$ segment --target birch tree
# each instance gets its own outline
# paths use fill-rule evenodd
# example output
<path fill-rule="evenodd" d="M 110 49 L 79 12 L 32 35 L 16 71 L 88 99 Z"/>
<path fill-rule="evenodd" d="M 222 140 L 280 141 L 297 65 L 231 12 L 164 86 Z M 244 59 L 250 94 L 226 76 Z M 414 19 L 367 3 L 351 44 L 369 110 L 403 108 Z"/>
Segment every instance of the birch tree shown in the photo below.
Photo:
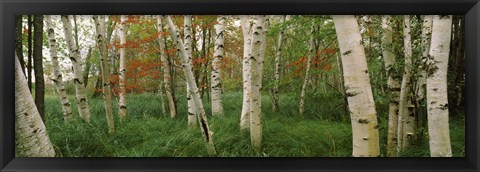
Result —
<path fill-rule="evenodd" d="M 110 60 L 108 57 L 106 45 L 105 41 L 106 41 L 104 36 L 106 32 L 105 31 L 105 20 L 104 16 L 100 15 L 98 16 L 93 16 L 93 19 L 95 23 L 97 42 L 98 47 L 99 45 L 99 51 L 101 59 L 101 63 L 100 67 L 101 69 L 103 86 L 102 89 L 105 109 L 108 128 L 108 132 L 112 134 L 115 130 L 114 121 L 112 110 L 112 104 L 111 91 L 109 79 L 110 71 Z"/>
<path fill-rule="evenodd" d="M 32 95 L 31 95 L 27 85 L 27 81 L 20 65 L 18 58 L 15 53 L 15 149 L 16 157 L 55 157 L 55 152 L 53 146 L 48 136 L 45 126 L 35 105 Z"/>
<path fill-rule="evenodd" d="M 451 31 L 452 17 L 451 15 L 445 16 L 435 15 L 433 18 L 431 44 L 427 64 L 427 111 L 428 125 L 430 152 L 431 157 L 451 157 L 452 155 L 449 130 L 449 117 L 447 91 L 447 73 L 450 41 L 451 39 Z"/>
<path fill-rule="evenodd" d="M 64 119 L 65 123 L 69 123 L 70 122 L 72 118 L 72 114 L 71 105 L 67 97 L 67 95 L 64 83 L 62 74 L 60 70 L 57 52 L 57 45 L 56 41 L 54 28 L 52 23 L 52 19 L 50 15 L 45 16 L 47 31 L 49 47 L 49 50 L 51 58 L 53 71 L 53 77 L 51 80 L 54 82 L 56 91 L 61 101 L 62 109 L 64 115 Z"/>
<path fill-rule="evenodd" d="M 192 48 L 191 50 L 192 44 L 192 33 L 192 16 L 190 15 L 185 15 L 184 18 L 184 45 L 188 62 L 188 63 L 192 64 Z M 195 126 L 196 125 L 196 121 L 197 115 L 194 103 L 190 89 L 188 85 L 188 81 L 186 81 L 186 85 L 187 85 L 186 89 L 187 99 L 188 121 L 188 127 L 191 128 Z M 193 68 L 193 65 L 189 67 Z"/>
<path fill-rule="evenodd" d="M 400 88 L 400 82 L 394 74 L 393 69 L 395 65 L 395 56 L 392 43 L 393 43 L 392 36 L 392 26 L 393 20 L 391 16 L 386 15 L 382 17 L 382 27 L 383 31 L 382 40 L 382 53 L 386 71 L 387 79 L 387 83 L 388 89 L 390 93 L 390 98 L 388 116 L 388 123 L 387 146 L 387 156 L 391 157 L 397 155 L 397 141 L 398 119 L 399 100 Z"/>
<path fill-rule="evenodd" d="M 274 63 L 275 67 L 274 72 L 274 77 L 275 79 L 273 89 L 273 110 L 274 112 L 278 112 L 279 108 L 279 92 L 280 72 L 280 62 L 282 55 L 282 47 L 284 39 L 283 34 L 284 36 L 285 28 L 284 30 L 283 26 L 278 35 L 278 40 L 276 50 L 275 58 Z M 286 15 L 284 15 L 283 17 L 282 15 L 281 23 L 284 24 L 286 19 Z"/>
<path fill-rule="evenodd" d="M 410 16 L 405 14 L 404 19 L 404 30 L 403 30 L 405 58 L 404 72 L 402 80 L 399 101 L 399 115 L 398 120 L 397 143 L 397 152 L 400 152 L 413 144 L 415 118 L 412 112 L 413 105 L 409 95 L 412 93 L 411 88 L 412 68 L 413 70 L 412 61 L 412 50 L 410 28 Z"/>
<path fill-rule="evenodd" d="M 243 53 L 242 73 L 243 83 L 243 98 L 241 115 L 240 120 L 240 128 L 243 132 L 244 131 L 250 128 L 250 98 L 249 98 L 251 93 L 250 86 L 251 85 L 250 80 L 250 68 L 251 64 L 250 60 L 251 42 L 252 41 L 251 32 L 252 26 L 250 21 L 249 16 L 240 16 L 241 22 L 241 26 L 243 34 L 243 39 L 244 43 L 243 48 L 244 48 Z"/>
<path fill-rule="evenodd" d="M 64 32 L 68 50 L 71 62 L 72 62 L 74 75 L 74 81 L 76 93 L 76 97 L 78 110 L 81 118 L 88 123 L 90 123 L 90 109 L 89 109 L 85 86 L 83 84 L 83 80 L 82 73 L 83 75 L 82 66 L 82 60 L 80 56 L 80 52 L 73 38 L 72 31 L 71 16 L 63 15 L 60 17 L 64 27 Z"/>
<path fill-rule="evenodd" d="M 213 132 L 209 128 L 208 122 L 199 93 L 192 70 L 191 63 L 189 63 L 185 47 L 180 38 L 180 35 L 173 22 L 170 16 L 167 16 L 167 22 L 171 32 L 171 36 L 181 57 L 182 64 L 184 73 L 190 89 L 196 110 L 198 116 L 197 117 L 206 145 L 207 150 L 210 156 L 214 156 L 217 154 L 215 148 L 212 136 Z"/>
<path fill-rule="evenodd" d="M 166 49 L 165 47 L 165 43 L 163 37 L 165 33 L 163 29 L 162 18 L 164 17 L 160 16 L 157 16 L 158 30 L 158 32 L 163 33 L 158 36 L 160 51 L 161 60 L 163 73 L 163 85 L 168 102 L 170 114 L 171 119 L 172 118 L 176 116 L 176 109 L 174 99 L 172 92 L 173 91 L 170 82 L 172 78 L 170 72 L 170 67 L 168 59 L 166 54 L 165 53 Z"/>
<path fill-rule="evenodd" d="M 262 115 L 261 110 L 261 95 L 260 91 L 262 83 L 262 66 L 264 54 L 265 53 L 262 49 L 262 45 L 265 40 L 263 36 L 264 33 L 263 28 L 264 24 L 265 16 L 255 14 L 252 27 L 251 40 L 251 50 L 249 54 L 250 64 L 250 87 L 251 93 L 249 97 L 250 99 L 250 137 L 253 149 L 256 153 L 261 151 L 262 132 L 262 123 L 261 119 Z"/>
<path fill-rule="evenodd" d="M 308 52 L 309 51 L 307 60 L 307 64 L 306 68 L 305 77 L 302 85 L 300 99 L 299 107 L 299 111 L 300 115 L 303 115 L 305 110 L 305 100 L 306 88 L 309 82 L 310 78 L 310 69 L 312 61 L 312 57 L 314 54 L 314 44 L 315 22 L 315 18 L 312 18 L 312 24 L 310 33 L 309 48 Z"/>
<path fill-rule="evenodd" d="M 348 15 L 334 15 L 333 18 L 341 55 L 342 61 L 346 93 L 350 112 L 352 128 L 353 156 L 356 157 L 377 157 L 380 155 L 379 148 L 379 138 L 377 117 L 370 82 L 364 49 L 361 43 L 361 37 L 358 24 L 354 16 Z"/>
<path fill-rule="evenodd" d="M 422 53 L 420 70 L 420 75 L 417 82 L 416 93 L 417 101 L 421 101 L 425 98 L 426 90 L 426 80 L 427 76 L 426 71 L 426 61 L 427 61 L 430 48 L 430 42 L 432 27 L 432 22 L 433 16 L 431 15 L 424 15 L 423 18 L 422 26 L 421 39 Z"/>
<path fill-rule="evenodd" d="M 215 47 L 214 56 L 212 64 L 211 84 L 212 106 L 212 115 L 223 115 L 222 91 L 221 70 L 222 61 L 224 54 L 224 27 L 225 16 L 219 16 L 217 19 L 217 25 L 215 25 Z"/>
<path fill-rule="evenodd" d="M 120 56 L 119 63 L 120 61 L 119 68 L 119 80 L 120 78 L 119 85 L 119 89 L 120 87 L 119 94 L 119 109 L 118 114 L 119 112 L 120 121 L 122 121 L 126 119 L 127 113 L 126 90 L 125 86 L 126 84 L 126 55 L 125 51 L 126 37 L 126 32 L 125 28 L 126 22 L 126 17 L 125 15 L 121 15 L 121 21 L 119 26 L 120 30 L 119 37 L 120 35 L 120 45 L 121 43 L 120 52 Z"/>

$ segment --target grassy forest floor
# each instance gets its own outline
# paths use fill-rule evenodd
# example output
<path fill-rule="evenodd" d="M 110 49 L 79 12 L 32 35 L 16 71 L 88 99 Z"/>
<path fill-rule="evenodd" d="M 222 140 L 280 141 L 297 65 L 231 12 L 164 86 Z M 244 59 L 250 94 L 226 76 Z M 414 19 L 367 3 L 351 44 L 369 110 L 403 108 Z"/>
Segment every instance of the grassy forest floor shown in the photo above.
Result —
<path fill-rule="evenodd" d="M 196 128 L 192 130 L 187 129 L 186 100 L 178 99 L 177 117 L 173 119 L 162 115 L 161 102 L 158 95 L 148 93 L 144 94 L 128 94 L 128 120 L 122 123 L 118 120 L 116 100 L 114 103 L 114 111 L 116 130 L 115 134 L 108 134 L 102 98 L 89 98 L 89 103 L 92 115 L 91 125 L 85 123 L 79 118 L 74 96 L 69 96 L 74 114 L 74 120 L 69 124 L 64 124 L 63 115 L 58 97 L 54 95 L 46 95 L 46 124 L 47 130 L 58 156 L 67 157 L 197 157 L 208 156 L 204 146 L 200 130 Z M 221 117 L 212 117 L 210 104 L 206 96 L 204 96 L 204 106 L 209 118 L 210 127 L 214 133 L 213 137 L 219 156 L 228 157 L 350 157 L 352 148 L 351 133 L 351 128 L 348 114 L 343 110 L 342 99 L 335 98 L 331 95 L 321 96 L 310 95 L 307 99 L 306 110 L 303 116 L 298 115 L 298 96 L 294 94 L 283 94 L 280 98 L 280 112 L 276 113 L 272 112 L 272 101 L 268 94 L 262 95 L 263 129 L 263 153 L 256 154 L 252 151 L 248 134 L 240 133 L 239 122 L 242 100 L 242 92 L 226 92 L 223 98 L 225 115 Z M 458 157 L 465 157 L 465 127 L 463 118 L 450 118 L 450 128 L 453 156 Z M 386 151 L 387 119 L 386 110 L 388 106 L 388 100 L 376 104 L 379 117 L 381 152 L 383 157 Z M 429 157 L 428 142 L 428 134 L 424 132 L 422 141 L 406 151 L 401 153 L 401 156 L 416 157 Z"/>

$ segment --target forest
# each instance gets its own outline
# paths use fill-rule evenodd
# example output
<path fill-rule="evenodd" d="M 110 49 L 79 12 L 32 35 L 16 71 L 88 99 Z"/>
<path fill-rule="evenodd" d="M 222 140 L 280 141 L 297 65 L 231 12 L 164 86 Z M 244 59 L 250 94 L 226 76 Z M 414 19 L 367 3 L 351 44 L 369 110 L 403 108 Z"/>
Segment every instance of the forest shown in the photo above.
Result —
<path fill-rule="evenodd" d="M 465 157 L 465 17 L 459 15 L 192 15 L 16 15 L 15 23 L 15 157 Z"/>

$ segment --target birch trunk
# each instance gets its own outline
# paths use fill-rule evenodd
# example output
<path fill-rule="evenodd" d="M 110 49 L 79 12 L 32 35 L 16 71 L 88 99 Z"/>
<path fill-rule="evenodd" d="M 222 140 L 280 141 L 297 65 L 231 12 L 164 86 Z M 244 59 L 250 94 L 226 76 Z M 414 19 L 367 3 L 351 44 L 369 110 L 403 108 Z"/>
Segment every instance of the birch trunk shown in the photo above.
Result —
<path fill-rule="evenodd" d="M 53 76 L 52 81 L 54 82 L 57 93 L 61 101 L 65 124 L 70 122 L 72 118 L 72 114 L 71 105 L 67 97 L 66 89 L 65 88 L 62 75 L 60 71 L 57 53 L 57 48 L 54 28 L 52 24 L 52 19 L 50 15 L 46 15 L 45 17 L 48 37 L 49 46 L 49 50 L 51 58 L 53 71 Z"/>
<path fill-rule="evenodd" d="M 263 28 L 264 24 L 265 16 L 259 15 L 255 15 L 252 28 L 251 39 L 251 52 L 249 53 L 250 65 L 250 87 L 251 93 L 249 97 L 250 99 L 250 136 L 252 147 L 255 152 L 261 152 L 262 130 L 262 126 L 261 115 L 262 117 L 261 108 L 261 95 L 260 91 L 262 82 L 262 70 L 261 68 L 263 60 L 264 55 L 265 51 L 262 51 L 262 46 L 265 40 L 263 36 L 264 33 Z"/>
<path fill-rule="evenodd" d="M 173 92 L 170 82 L 172 79 L 170 72 L 170 67 L 167 55 L 165 53 L 166 49 L 165 47 L 165 43 L 163 37 L 165 32 L 163 31 L 162 16 L 157 16 L 158 28 L 158 32 L 162 33 L 163 34 L 159 34 L 158 40 L 160 48 L 161 64 L 162 62 L 163 77 L 164 81 L 163 82 L 165 91 L 168 101 L 170 113 L 170 117 L 173 118 L 176 116 L 176 109 L 173 95 L 172 90 Z"/>
<path fill-rule="evenodd" d="M 73 39 L 72 31 L 71 16 L 63 15 L 60 17 L 64 27 L 64 32 L 68 50 L 69 52 L 69 57 L 72 62 L 73 66 L 74 77 L 74 81 L 76 93 L 77 105 L 80 116 L 85 122 L 90 123 L 90 109 L 89 109 L 85 86 L 83 84 L 83 80 L 82 73 L 83 75 L 82 66 L 82 60 L 80 56 L 80 52 Z"/>
<path fill-rule="evenodd" d="M 192 44 L 192 33 L 192 25 L 191 20 L 192 22 L 192 16 L 190 15 L 185 15 L 184 18 L 184 45 L 188 62 L 188 63 L 192 64 L 192 48 L 191 50 Z M 187 103 L 188 109 L 187 107 L 188 113 L 188 128 L 193 128 L 196 124 L 197 119 L 197 115 L 194 103 L 190 89 L 188 85 L 189 85 L 188 81 L 186 81 L 186 87 Z"/>
<path fill-rule="evenodd" d="M 28 88 L 27 81 L 20 65 L 18 58 L 15 53 L 15 124 L 15 149 L 16 157 L 55 157 L 55 152 L 47 133 L 45 126 L 36 107 L 32 96 Z"/>
<path fill-rule="evenodd" d="M 43 19 L 43 15 L 35 15 L 34 18 L 33 22 L 34 26 L 34 46 L 33 53 L 35 81 L 35 92 L 34 101 L 42 119 L 45 123 L 45 88 L 43 62 L 43 27 L 44 23 Z"/>
<path fill-rule="evenodd" d="M 125 28 L 126 22 L 126 16 L 122 14 L 121 18 L 120 29 L 120 44 L 122 45 L 120 49 L 120 56 L 119 63 L 120 61 L 119 68 L 119 89 L 120 87 L 119 94 L 119 109 L 118 114 L 119 112 L 120 121 L 124 121 L 126 119 L 127 113 L 126 91 L 125 85 L 126 85 L 126 55 L 125 51 L 126 37 L 126 32 Z"/>
<path fill-rule="evenodd" d="M 251 30 L 252 28 L 251 23 L 249 20 L 249 16 L 240 16 L 243 35 L 244 44 L 244 48 L 242 68 L 243 72 L 242 71 L 243 83 L 243 99 L 241 116 L 240 121 L 240 128 L 243 132 L 250 128 L 250 96 L 251 92 L 250 87 L 251 83 L 250 82 L 250 70 L 251 64 L 250 60 L 251 42 L 252 37 L 251 36 Z"/>
<path fill-rule="evenodd" d="M 279 33 L 278 38 L 278 42 L 276 50 L 275 58 L 274 63 L 275 67 L 274 72 L 274 78 L 275 78 L 273 90 L 273 110 L 274 112 L 278 112 L 279 108 L 279 92 L 280 72 L 280 62 L 282 55 L 282 46 L 284 39 L 283 35 L 284 35 L 285 30 L 282 26 L 282 28 Z M 281 23 L 284 24 L 286 19 L 286 16 L 284 15 L 281 20 Z"/>
<path fill-rule="evenodd" d="M 222 115 L 224 114 L 223 110 L 222 95 L 222 90 L 221 71 L 221 67 L 224 54 L 224 26 L 225 16 L 219 16 L 217 19 L 217 25 L 215 25 L 215 47 L 214 56 L 212 64 L 211 85 L 212 111 L 212 115 Z"/>
<path fill-rule="evenodd" d="M 403 32 L 404 38 L 405 62 L 404 72 L 402 80 L 399 101 L 399 116 L 398 120 L 397 141 L 397 154 L 413 144 L 415 120 L 414 114 L 412 112 L 413 105 L 409 95 L 412 93 L 411 88 L 412 68 L 412 50 L 410 30 L 410 16 L 406 15 L 404 17 L 404 28 Z"/>
<path fill-rule="evenodd" d="M 432 33 L 430 50 L 427 63 L 427 97 L 428 125 L 430 152 L 431 157 L 451 157 L 452 153 L 450 141 L 449 126 L 449 117 L 447 93 L 447 75 L 448 61 L 451 33 L 452 15 L 442 16 L 434 15 L 433 20 Z"/>
<path fill-rule="evenodd" d="M 392 24 L 393 20 L 391 16 L 382 16 L 382 27 L 383 31 L 382 42 L 382 51 L 386 72 L 388 89 L 390 93 L 389 111 L 388 118 L 388 124 L 387 147 L 387 156 L 392 157 L 397 156 L 397 141 L 398 119 L 399 100 L 400 88 L 400 82 L 396 76 L 394 76 L 393 69 L 395 65 L 395 59 L 394 48 L 392 45 L 393 40 L 392 39 Z"/>
<path fill-rule="evenodd" d="M 209 128 L 208 122 L 199 93 L 198 88 L 195 82 L 194 76 L 192 70 L 191 63 L 189 63 L 187 55 L 186 50 L 178 32 L 169 15 L 167 18 L 168 27 L 169 26 L 172 38 L 175 43 L 178 52 L 180 53 L 183 66 L 184 73 L 190 89 L 196 110 L 198 114 L 197 118 L 206 144 L 207 151 L 210 156 L 216 156 L 216 152 L 212 136 L 213 132 Z"/>
<path fill-rule="evenodd" d="M 108 128 L 108 132 L 112 134 L 115 130 L 114 121 L 112 110 L 112 102 L 110 85 L 109 78 L 110 70 L 110 66 L 109 68 L 110 61 L 108 57 L 108 53 L 106 48 L 106 44 L 104 34 L 106 33 L 105 30 L 105 20 L 104 16 L 98 15 L 100 16 L 93 16 L 94 22 L 95 20 L 95 25 L 97 37 L 97 45 L 99 46 L 99 50 L 101 59 L 101 65 L 100 65 L 102 73 L 103 89 L 102 88 L 105 109 Z"/>
<path fill-rule="evenodd" d="M 305 100 L 306 88 L 309 82 L 310 78 L 310 69 L 311 65 L 312 57 L 314 54 L 314 42 L 315 24 L 315 18 L 312 18 L 312 24 L 310 33 L 309 48 L 309 52 L 307 62 L 306 71 L 304 81 L 302 85 L 300 99 L 299 107 L 299 111 L 300 115 L 303 115 L 305 110 Z"/>
<path fill-rule="evenodd" d="M 430 42 L 432 27 L 432 22 L 433 16 L 431 15 L 425 15 L 424 17 L 423 15 L 423 20 L 421 37 L 422 49 L 422 56 L 420 70 L 420 75 L 418 80 L 417 83 L 416 93 L 417 101 L 421 101 L 425 98 L 426 90 L 426 80 L 427 76 L 426 71 L 426 63 L 428 56 L 430 48 Z"/>
<path fill-rule="evenodd" d="M 352 128 L 353 156 L 356 157 L 377 157 L 380 155 L 379 148 L 379 139 L 377 117 L 375 108 L 375 104 L 373 99 L 364 48 L 361 44 L 361 37 L 358 24 L 354 16 L 340 15 L 333 16 L 338 41 L 341 54 L 342 54 L 342 61 L 346 93 L 350 112 Z"/>

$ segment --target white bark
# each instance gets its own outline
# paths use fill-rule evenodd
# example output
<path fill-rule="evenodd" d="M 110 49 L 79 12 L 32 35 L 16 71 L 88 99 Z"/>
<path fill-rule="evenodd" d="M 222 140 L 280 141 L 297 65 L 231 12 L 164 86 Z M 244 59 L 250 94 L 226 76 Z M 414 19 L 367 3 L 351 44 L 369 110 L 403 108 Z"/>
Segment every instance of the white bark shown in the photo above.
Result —
<path fill-rule="evenodd" d="M 263 28 L 264 24 L 265 16 L 259 15 L 255 15 L 252 28 L 251 39 L 251 50 L 249 58 L 250 60 L 250 88 L 251 92 L 250 97 L 250 136 L 253 149 L 256 153 L 261 151 L 262 132 L 262 123 L 261 119 L 262 115 L 261 110 L 261 95 L 260 91 L 262 82 L 262 69 L 261 69 L 265 52 L 261 45 L 267 40 L 265 40 Z"/>
<path fill-rule="evenodd" d="M 212 115 L 222 115 L 224 114 L 223 109 L 222 96 L 222 92 L 221 69 L 222 61 L 224 54 L 224 26 L 225 16 L 219 16 L 217 19 L 217 25 L 215 25 L 215 47 L 214 56 L 212 64 L 211 84 L 211 88 L 212 102 L 211 100 L 212 106 Z"/>
<path fill-rule="evenodd" d="M 417 101 L 423 100 L 425 98 L 426 90 L 426 80 L 427 76 L 426 71 L 426 63 L 428 56 L 430 48 L 430 41 L 432 28 L 432 24 L 433 16 L 431 15 L 424 15 L 423 18 L 422 31 L 421 36 L 422 56 L 420 70 L 420 75 L 418 79 L 417 84 L 416 93 Z"/>
<path fill-rule="evenodd" d="M 361 44 L 361 37 L 358 24 L 354 16 L 348 15 L 334 15 L 333 17 L 339 45 L 340 51 L 342 55 L 342 61 L 346 93 L 350 112 L 352 128 L 353 153 L 351 154 L 355 157 L 377 157 L 380 155 L 379 148 L 379 141 L 377 117 L 375 108 L 375 104 L 373 99 L 365 54 L 363 46 Z"/>
<path fill-rule="evenodd" d="M 441 16 L 435 15 L 433 18 L 432 35 L 429 56 L 427 63 L 427 97 L 428 125 L 430 152 L 431 157 L 451 157 L 452 153 L 450 141 L 449 126 L 449 117 L 447 93 L 447 73 L 449 52 L 451 33 L 452 16 Z"/>
<path fill-rule="evenodd" d="M 387 156 L 392 157 L 397 155 L 397 141 L 398 119 L 398 112 L 400 85 L 400 81 L 394 76 L 393 71 L 393 67 L 395 64 L 395 55 L 393 50 L 392 41 L 392 24 L 393 20 L 392 17 L 387 15 L 382 17 L 382 27 L 383 31 L 382 42 L 382 53 L 384 60 L 385 68 L 387 72 L 387 81 L 388 89 L 390 93 L 390 98 L 388 120 L 387 148 Z"/>
<path fill-rule="evenodd" d="M 20 65 L 18 58 L 15 53 L 15 149 L 16 157 L 55 157 L 55 152 L 47 133 L 45 126 L 35 105 L 32 95 L 31 95 L 27 85 L 27 81 Z"/>
<path fill-rule="evenodd" d="M 120 30 L 120 42 L 121 46 L 120 51 L 120 57 L 119 62 L 120 60 L 119 69 L 119 86 L 120 90 L 119 91 L 119 109 L 118 113 L 121 121 L 125 120 L 127 113 L 126 91 L 125 84 L 126 86 L 126 55 L 125 51 L 126 39 L 126 32 L 125 28 L 126 22 L 126 17 L 125 15 L 121 15 L 121 22 L 119 26 Z"/>
<path fill-rule="evenodd" d="M 110 61 L 108 57 L 105 39 L 105 20 L 104 16 L 100 15 L 98 16 L 93 16 L 94 22 L 95 20 L 95 25 L 97 37 L 97 44 L 99 47 L 99 49 L 101 60 L 102 81 L 103 85 L 102 89 L 105 109 L 108 128 L 108 132 L 112 134 L 115 130 L 114 121 L 112 110 L 112 104 L 110 84 L 109 80 L 110 68 L 109 63 L 110 65 Z"/>
<path fill-rule="evenodd" d="M 64 119 L 65 123 L 69 123 L 70 122 L 72 118 L 72 114 L 71 105 L 67 97 L 67 95 L 64 84 L 62 75 L 60 71 L 57 53 L 57 46 L 55 36 L 55 32 L 52 23 L 52 19 L 50 15 L 46 15 L 45 17 L 49 43 L 50 53 L 52 63 L 53 73 L 53 77 L 52 79 L 55 85 L 56 90 L 59 97 L 61 101 L 63 113 L 64 113 Z"/>
<path fill-rule="evenodd" d="M 308 54 L 306 70 L 304 81 L 301 88 L 301 93 L 300 97 L 299 110 L 300 115 L 303 115 L 305 110 L 305 98 L 306 90 L 307 86 L 310 81 L 310 72 L 312 57 L 314 54 L 314 42 L 315 24 L 315 18 L 312 18 L 312 24 L 310 33 L 309 48 L 309 54 Z"/>
<path fill-rule="evenodd" d="M 86 90 L 83 82 L 82 58 L 81 60 L 80 52 L 74 41 L 72 31 L 71 16 L 62 15 L 61 20 L 63 24 L 65 37 L 67 43 L 67 47 L 69 52 L 69 57 L 72 62 L 74 75 L 74 81 L 76 93 L 77 105 L 80 116 L 85 122 L 90 123 L 90 111 L 86 94 Z"/>
<path fill-rule="evenodd" d="M 192 25 L 191 20 L 192 22 L 192 16 L 190 15 L 185 15 L 184 18 L 184 44 L 187 58 L 189 62 L 188 63 L 192 64 L 192 35 Z M 194 103 L 190 89 L 188 85 L 188 81 L 186 81 L 186 89 L 188 109 L 188 127 L 191 128 L 195 126 L 196 124 L 197 119 L 197 115 Z M 191 70 L 193 70 L 193 66 L 191 66 Z"/>
<path fill-rule="evenodd" d="M 167 16 L 167 22 L 170 29 L 171 34 L 172 38 L 175 43 L 177 50 L 181 56 L 181 59 L 184 73 L 190 89 L 198 117 L 198 121 L 203 135 L 205 140 L 207 150 L 210 156 L 216 155 L 216 152 L 212 136 L 213 132 L 209 128 L 208 122 L 199 93 L 198 88 L 195 82 L 194 76 L 192 70 L 191 63 L 189 63 L 187 55 L 186 50 L 178 32 L 170 16 Z"/>
<path fill-rule="evenodd" d="M 251 93 L 250 86 L 251 85 L 250 80 L 250 68 L 251 64 L 250 60 L 251 42 L 252 37 L 251 36 L 251 32 L 252 26 L 250 21 L 249 20 L 249 16 L 240 16 L 241 22 L 242 31 L 243 31 L 244 48 L 242 68 L 243 72 L 242 71 L 243 83 L 243 97 L 242 110 L 240 120 L 240 128 L 243 132 L 244 131 L 250 128 L 250 98 L 249 98 Z"/>
<path fill-rule="evenodd" d="M 403 32 L 404 38 L 405 63 L 404 72 L 402 80 L 399 101 L 399 111 L 397 137 L 397 151 L 398 153 L 405 149 L 413 144 L 414 131 L 415 123 L 415 118 L 412 112 L 413 105 L 411 100 L 410 93 L 411 95 L 412 71 L 413 68 L 412 63 L 412 50 L 410 28 L 410 16 L 405 14 L 404 19 L 404 28 Z"/>
<path fill-rule="evenodd" d="M 176 109 L 174 99 L 172 92 L 173 91 L 171 86 L 170 83 L 171 77 L 172 79 L 170 72 L 170 67 L 167 56 L 166 57 L 165 51 L 166 51 L 165 47 L 165 43 L 163 37 L 165 33 L 163 30 L 162 18 L 164 18 L 161 16 L 157 16 L 158 28 L 158 32 L 163 33 L 159 35 L 158 39 L 160 50 L 161 61 L 162 65 L 163 75 L 164 82 L 163 83 L 169 106 L 170 113 L 170 117 L 173 118 L 176 116 Z"/>
<path fill-rule="evenodd" d="M 282 55 L 282 46 L 284 38 L 283 36 L 285 31 L 285 30 L 282 26 L 282 28 L 279 33 L 278 38 L 274 63 L 275 67 L 274 72 L 274 78 L 275 78 L 273 90 L 273 110 L 274 112 L 278 112 L 279 108 L 279 92 L 280 72 L 280 62 Z M 286 18 L 285 14 L 282 18 L 281 23 L 284 24 L 286 19 Z"/>

